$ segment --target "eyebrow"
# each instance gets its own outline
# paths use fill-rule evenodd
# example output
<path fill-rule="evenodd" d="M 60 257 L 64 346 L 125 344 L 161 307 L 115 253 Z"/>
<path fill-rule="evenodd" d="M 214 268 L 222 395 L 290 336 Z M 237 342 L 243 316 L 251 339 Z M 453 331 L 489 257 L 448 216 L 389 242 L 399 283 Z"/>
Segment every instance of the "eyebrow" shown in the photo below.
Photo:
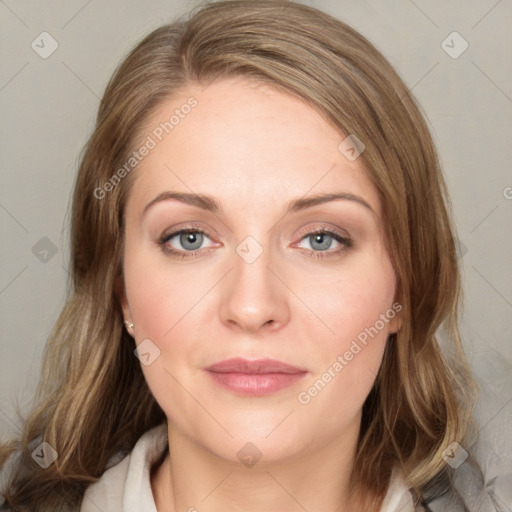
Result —
<path fill-rule="evenodd" d="M 166 191 L 161 193 L 146 205 L 141 216 L 144 216 L 149 209 L 157 203 L 169 200 L 175 200 L 215 213 L 221 212 L 222 208 L 219 202 L 214 198 L 209 195 L 178 192 L 172 191 Z M 359 196 L 349 193 L 340 192 L 338 193 L 333 193 L 317 194 L 292 200 L 285 205 L 285 214 L 296 212 L 302 210 L 321 204 L 337 200 L 347 200 L 352 201 L 363 206 L 375 214 L 369 203 Z"/>

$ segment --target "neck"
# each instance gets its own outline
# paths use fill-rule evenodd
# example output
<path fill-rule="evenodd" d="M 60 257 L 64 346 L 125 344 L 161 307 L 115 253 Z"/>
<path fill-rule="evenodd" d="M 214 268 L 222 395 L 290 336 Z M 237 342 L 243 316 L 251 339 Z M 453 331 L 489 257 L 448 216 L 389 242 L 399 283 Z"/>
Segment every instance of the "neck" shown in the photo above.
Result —
<path fill-rule="evenodd" d="M 251 467 L 220 457 L 198 444 L 168 423 L 169 451 L 162 464 L 156 468 L 151 483 L 158 512 L 196 511 L 215 512 L 229 510 L 235 512 L 295 512 L 299 510 L 312 510 L 326 512 L 346 512 L 359 509 L 349 501 L 349 485 L 359 429 L 359 417 L 357 422 L 350 426 L 339 436 L 312 452 L 297 454 L 292 458 L 264 463 L 263 459 Z"/>

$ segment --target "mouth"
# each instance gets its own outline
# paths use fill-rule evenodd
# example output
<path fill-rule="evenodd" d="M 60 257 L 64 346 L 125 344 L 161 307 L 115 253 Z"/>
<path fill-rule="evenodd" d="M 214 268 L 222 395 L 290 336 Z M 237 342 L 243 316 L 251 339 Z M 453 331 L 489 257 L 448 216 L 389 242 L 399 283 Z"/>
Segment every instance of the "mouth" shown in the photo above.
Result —
<path fill-rule="evenodd" d="M 273 394 L 296 383 L 306 375 L 308 371 L 277 360 L 268 359 L 250 360 L 237 358 L 221 361 L 204 369 L 216 384 L 237 394 L 253 396 Z"/>

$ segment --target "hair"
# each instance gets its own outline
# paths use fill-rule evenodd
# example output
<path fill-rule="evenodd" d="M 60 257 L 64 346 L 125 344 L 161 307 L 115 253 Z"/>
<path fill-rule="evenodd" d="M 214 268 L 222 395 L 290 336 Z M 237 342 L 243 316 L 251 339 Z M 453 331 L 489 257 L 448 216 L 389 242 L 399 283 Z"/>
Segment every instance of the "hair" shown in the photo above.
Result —
<path fill-rule="evenodd" d="M 351 483 L 361 503 L 380 503 L 386 491 L 393 466 L 399 467 L 419 504 L 452 478 L 441 454 L 452 442 L 467 443 L 475 433 L 472 421 L 476 387 L 470 373 L 458 331 L 461 291 L 455 234 L 449 197 L 434 143 L 417 100 L 385 58 L 368 40 L 348 25 L 312 7 L 285 0 L 225 0 L 196 6 L 186 18 L 158 27 L 134 46 L 112 75 L 99 106 L 95 128 L 82 151 L 72 199 L 70 283 L 65 304 L 47 340 L 41 367 L 41 378 L 31 412 L 24 418 L 22 435 L 0 445 L 0 467 L 14 454 L 4 494 L 7 506 L 20 511 L 79 510 L 85 489 L 100 477 L 118 454 L 129 452 L 142 434 L 167 419 L 149 389 L 134 351 L 133 340 L 124 328 L 119 295 L 123 280 L 124 208 L 136 171 L 130 172 L 101 200 L 94 194 L 130 157 L 158 105 L 193 83 L 205 86 L 218 78 L 243 77 L 302 99 L 319 112 L 342 135 L 354 134 L 366 147 L 358 159 L 378 192 L 382 207 L 384 239 L 397 279 L 397 296 L 403 321 L 399 331 L 389 336 L 379 373 L 365 402 Z M 44 469 L 34 462 L 30 454 L 43 439 L 59 453 L 56 461 Z"/>

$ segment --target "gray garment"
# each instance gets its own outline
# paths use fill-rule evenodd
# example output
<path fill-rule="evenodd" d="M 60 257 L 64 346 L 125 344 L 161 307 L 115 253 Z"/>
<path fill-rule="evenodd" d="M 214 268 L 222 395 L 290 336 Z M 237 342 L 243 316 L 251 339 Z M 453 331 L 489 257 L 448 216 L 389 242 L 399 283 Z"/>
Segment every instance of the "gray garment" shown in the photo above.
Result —
<path fill-rule="evenodd" d="M 427 499 L 425 504 L 417 511 L 435 512 L 512 512 L 512 507 L 511 493 L 512 489 L 512 474 L 502 475 L 485 482 L 481 469 L 476 462 L 468 460 L 455 470 L 453 480 L 447 491 L 441 495 Z"/>
<path fill-rule="evenodd" d="M 472 361 L 472 370 L 480 389 L 480 397 L 475 413 L 475 417 L 479 429 L 478 438 L 474 446 L 465 447 L 469 457 L 454 470 L 451 484 L 447 483 L 448 491 L 441 495 L 439 491 L 426 502 L 424 510 L 430 512 L 512 512 L 512 364 L 495 350 L 489 348 L 484 352 L 473 354 Z"/>

